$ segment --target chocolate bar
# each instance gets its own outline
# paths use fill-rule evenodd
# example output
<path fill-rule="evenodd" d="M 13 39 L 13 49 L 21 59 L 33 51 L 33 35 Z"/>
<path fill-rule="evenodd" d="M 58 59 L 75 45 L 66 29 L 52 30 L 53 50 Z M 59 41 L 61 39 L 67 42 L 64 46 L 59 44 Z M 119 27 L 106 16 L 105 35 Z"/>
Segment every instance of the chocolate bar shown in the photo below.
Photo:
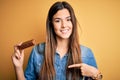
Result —
<path fill-rule="evenodd" d="M 22 50 L 35 45 L 35 40 L 33 39 L 31 40 L 29 40 L 24 42 L 19 46 L 17 46 L 19 50 Z"/>

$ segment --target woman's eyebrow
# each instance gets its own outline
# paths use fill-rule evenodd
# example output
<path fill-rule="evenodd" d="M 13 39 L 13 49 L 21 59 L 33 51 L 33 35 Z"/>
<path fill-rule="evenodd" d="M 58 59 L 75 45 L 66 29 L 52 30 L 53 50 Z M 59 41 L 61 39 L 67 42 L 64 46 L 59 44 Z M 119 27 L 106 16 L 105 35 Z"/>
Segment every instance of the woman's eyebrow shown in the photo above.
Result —
<path fill-rule="evenodd" d="M 54 20 L 57 19 L 62 19 L 60 18 L 53 18 Z"/>
<path fill-rule="evenodd" d="M 67 16 L 69 17 L 65 17 L 67 18 L 71 18 L 71 16 Z"/>
<path fill-rule="evenodd" d="M 53 20 L 58 19 L 63 19 L 61 18 L 57 17 L 52 19 L 55 19 Z M 66 18 L 64 19 L 71 18 L 71 16 L 66 16 L 68 17 L 64 17 Z"/>

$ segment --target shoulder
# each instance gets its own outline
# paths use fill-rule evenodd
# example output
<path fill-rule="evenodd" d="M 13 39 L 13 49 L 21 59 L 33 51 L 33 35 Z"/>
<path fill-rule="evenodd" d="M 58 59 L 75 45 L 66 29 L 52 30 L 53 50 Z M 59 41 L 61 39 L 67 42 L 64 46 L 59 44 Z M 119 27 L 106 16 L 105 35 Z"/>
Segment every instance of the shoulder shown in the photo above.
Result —
<path fill-rule="evenodd" d="M 32 58 L 35 62 L 40 61 L 42 60 L 44 55 L 44 52 L 45 48 L 44 50 L 45 44 L 46 43 L 38 43 L 40 44 L 35 45 L 32 50 L 30 57 L 31 60 Z"/>
<path fill-rule="evenodd" d="M 39 56 L 43 56 L 45 50 L 44 46 L 45 48 L 45 43 L 38 43 L 40 44 L 35 45 L 32 50 L 31 52 L 31 56 L 35 56 L 33 57 L 37 56 L 35 57 Z"/>
<path fill-rule="evenodd" d="M 33 50 L 36 52 L 42 54 L 40 53 L 44 53 L 45 47 L 45 43 L 43 42 L 44 43 L 40 43 L 34 46 Z"/>
<path fill-rule="evenodd" d="M 80 45 L 81 53 L 82 57 L 93 57 L 93 53 L 91 49 L 90 48 L 83 45 Z"/>
<path fill-rule="evenodd" d="M 80 46 L 81 50 L 81 54 L 82 62 L 95 67 L 97 68 L 97 66 L 95 58 L 93 53 L 91 49 L 85 46 L 81 45 Z"/>

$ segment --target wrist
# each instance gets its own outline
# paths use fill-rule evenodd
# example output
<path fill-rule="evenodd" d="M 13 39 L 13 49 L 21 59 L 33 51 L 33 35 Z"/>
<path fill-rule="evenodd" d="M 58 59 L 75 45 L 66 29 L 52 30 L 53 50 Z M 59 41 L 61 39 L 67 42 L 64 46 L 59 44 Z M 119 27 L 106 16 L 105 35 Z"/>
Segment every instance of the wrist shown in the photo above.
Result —
<path fill-rule="evenodd" d="M 23 67 L 14 67 L 16 71 L 20 71 L 23 70 Z"/>
<path fill-rule="evenodd" d="M 98 71 L 95 75 L 92 75 L 92 79 L 95 80 L 102 80 L 103 74 L 102 76 L 101 72 Z"/>

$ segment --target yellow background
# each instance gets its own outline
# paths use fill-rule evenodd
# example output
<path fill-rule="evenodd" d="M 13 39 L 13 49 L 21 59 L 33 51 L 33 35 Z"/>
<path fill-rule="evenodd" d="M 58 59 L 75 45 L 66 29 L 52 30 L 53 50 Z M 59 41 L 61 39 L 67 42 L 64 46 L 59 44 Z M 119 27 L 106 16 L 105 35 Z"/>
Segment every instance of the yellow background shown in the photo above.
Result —
<path fill-rule="evenodd" d="M 104 77 L 103 80 L 120 80 L 120 52 L 120 0 L 67 0 L 73 7 L 78 20 L 82 30 L 79 30 L 80 34 L 80 42 L 86 46 L 90 47 L 94 53 L 95 57 L 96 57 L 97 63 L 99 68 L 103 74 Z M 45 22 L 47 14 L 48 11 L 50 7 L 56 0 L 6 0 L 0 0 L 0 80 L 15 80 L 15 75 L 14 70 L 11 59 L 11 55 L 13 54 L 13 48 L 14 44 L 31 39 L 35 39 L 37 43 L 43 42 L 45 39 Z M 24 69 L 26 67 L 29 55 L 32 48 L 32 47 L 25 50 L 25 60 Z"/>

